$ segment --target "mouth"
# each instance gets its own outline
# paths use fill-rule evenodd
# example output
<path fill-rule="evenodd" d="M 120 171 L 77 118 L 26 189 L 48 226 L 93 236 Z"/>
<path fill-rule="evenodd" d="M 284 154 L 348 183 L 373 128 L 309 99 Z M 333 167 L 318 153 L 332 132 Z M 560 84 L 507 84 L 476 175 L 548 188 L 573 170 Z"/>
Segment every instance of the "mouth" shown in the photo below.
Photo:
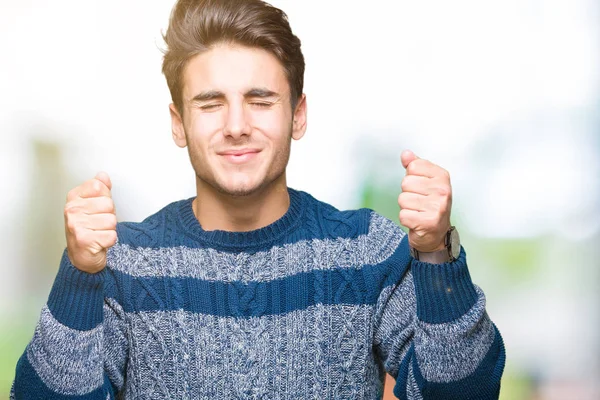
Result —
<path fill-rule="evenodd" d="M 223 157 L 229 162 L 236 164 L 244 163 L 255 159 L 260 150 L 254 149 L 242 149 L 240 150 L 236 150 L 226 151 L 218 154 Z"/>

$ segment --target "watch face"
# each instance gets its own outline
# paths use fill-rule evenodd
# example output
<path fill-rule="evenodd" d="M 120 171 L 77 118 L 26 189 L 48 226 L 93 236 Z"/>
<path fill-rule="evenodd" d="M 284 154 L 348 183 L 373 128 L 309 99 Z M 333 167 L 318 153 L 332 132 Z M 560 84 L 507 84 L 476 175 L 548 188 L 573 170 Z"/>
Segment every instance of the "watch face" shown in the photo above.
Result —
<path fill-rule="evenodd" d="M 460 253 L 460 240 L 459 235 L 457 229 L 453 229 L 451 232 L 450 236 L 450 240 L 452 255 L 452 257 L 456 259 L 459 257 Z"/>

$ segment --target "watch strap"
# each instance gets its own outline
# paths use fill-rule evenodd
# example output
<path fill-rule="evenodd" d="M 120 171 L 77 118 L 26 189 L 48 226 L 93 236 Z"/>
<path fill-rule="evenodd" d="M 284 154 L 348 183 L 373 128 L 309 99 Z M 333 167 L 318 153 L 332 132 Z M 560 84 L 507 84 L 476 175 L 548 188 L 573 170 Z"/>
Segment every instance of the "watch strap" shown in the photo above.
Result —
<path fill-rule="evenodd" d="M 420 252 L 417 250 L 411 248 L 412 257 L 419 261 L 434 264 L 442 264 L 451 261 L 451 257 L 448 249 L 444 249 L 432 252 Z"/>
<path fill-rule="evenodd" d="M 446 248 L 444 249 L 432 252 L 420 252 L 414 248 L 410 247 L 411 256 L 415 259 L 419 261 L 435 264 L 440 264 L 455 261 L 457 257 L 453 257 L 452 235 L 456 235 L 457 252 L 461 251 L 460 250 L 460 245 L 457 232 L 455 226 L 450 226 L 450 227 L 446 234 L 444 241 Z"/>

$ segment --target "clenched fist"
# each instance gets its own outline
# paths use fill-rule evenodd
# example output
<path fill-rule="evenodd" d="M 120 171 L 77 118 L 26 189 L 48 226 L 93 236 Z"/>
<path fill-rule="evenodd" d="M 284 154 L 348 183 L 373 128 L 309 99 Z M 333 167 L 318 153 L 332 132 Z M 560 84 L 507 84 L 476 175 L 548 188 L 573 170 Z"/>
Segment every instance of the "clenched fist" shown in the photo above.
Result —
<path fill-rule="evenodd" d="M 426 160 L 418 158 L 411 150 L 405 150 L 401 155 L 402 166 L 407 170 L 401 185 L 403 192 L 399 195 L 398 202 L 401 209 L 399 215 L 400 223 L 409 229 L 409 245 L 420 252 L 431 252 L 441 250 L 445 248 L 444 242 L 446 233 L 450 227 L 450 217 L 452 201 L 452 192 L 449 173 L 442 168 Z"/>
<path fill-rule="evenodd" d="M 90 273 L 100 272 L 106 266 L 106 251 L 116 243 L 117 239 L 116 225 L 117 221 L 115 209 L 111 194 L 112 185 L 109 177 L 106 173 L 100 172 L 92 179 L 73 189 L 68 193 L 64 213 L 68 255 L 72 264 L 80 270 Z"/>

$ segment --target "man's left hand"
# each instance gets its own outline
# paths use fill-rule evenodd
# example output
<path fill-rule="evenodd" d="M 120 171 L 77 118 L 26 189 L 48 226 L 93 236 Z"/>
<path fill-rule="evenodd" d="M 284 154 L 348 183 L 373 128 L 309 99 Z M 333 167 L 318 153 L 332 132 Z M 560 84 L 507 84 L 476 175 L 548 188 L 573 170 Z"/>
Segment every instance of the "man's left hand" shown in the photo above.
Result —
<path fill-rule="evenodd" d="M 401 183 L 402 192 L 397 199 L 400 207 L 399 219 L 401 224 L 409 229 L 409 245 L 420 252 L 431 252 L 445 249 L 445 236 L 450 227 L 450 217 L 452 201 L 452 191 L 449 173 L 444 169 L 426 160 L 418 158 L 411 150 L 404 150 L 401 155 L 402 166 L 406 169 L 406 174 Z"/>

